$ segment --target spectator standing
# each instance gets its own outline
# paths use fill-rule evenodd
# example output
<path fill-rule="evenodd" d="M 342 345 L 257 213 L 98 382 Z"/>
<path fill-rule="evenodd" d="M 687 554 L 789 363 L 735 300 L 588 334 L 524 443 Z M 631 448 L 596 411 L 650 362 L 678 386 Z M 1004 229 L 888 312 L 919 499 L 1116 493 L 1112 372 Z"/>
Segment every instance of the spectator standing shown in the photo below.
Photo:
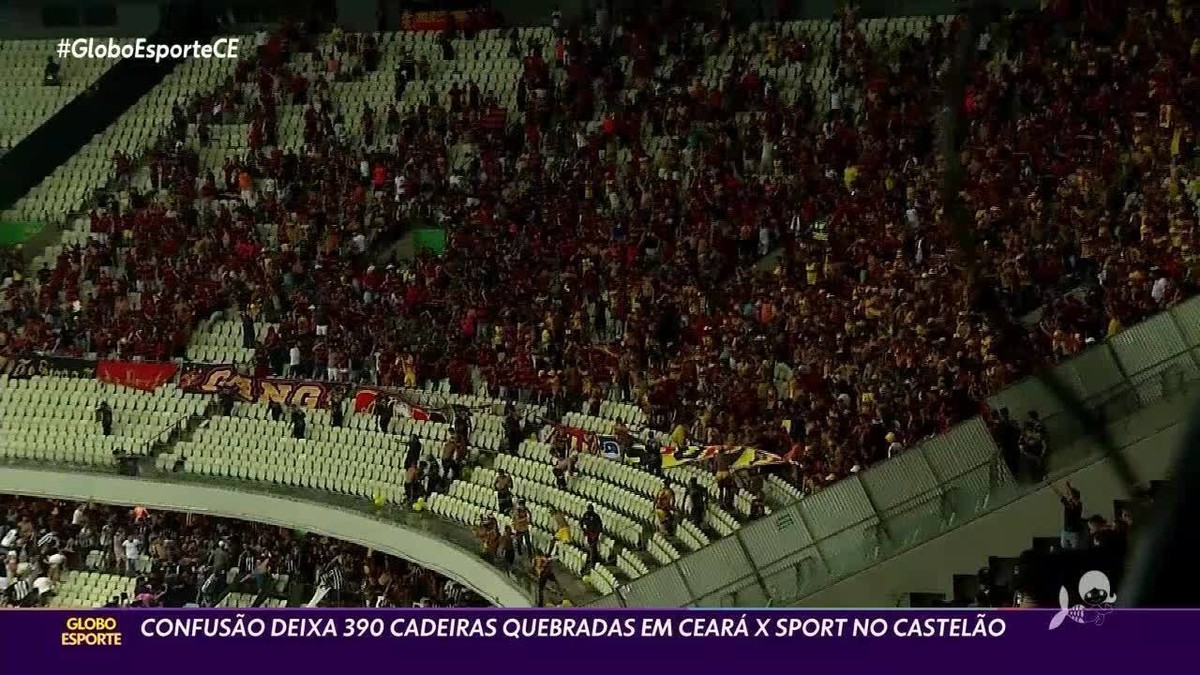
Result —
<path fill-rule="evenodd" d="M 252 571 L 242 579 L 242 584 L 251 579 L 254 584 L 256 594 L 260 594 L 268 589 L 274 578 L 270 571 L 272 563 L 271 555 L 267 554 L 260 557 L 255 563 Z"/>
<path fill-rule="evenodd" d="M 141 550 L 141 543 L 136 535 L 131 534 L 124 539 L 121 545 L 123 549 L 125 573 L 131 575 L 137 574 L 137 565 L 140 558 Z"/>
<path fill-rule="evenodd" d="M 437 462 L 420 461 L 418 466 L 422 479 L 422 496 L 426 496 L 438 491 L 441 479 Z"/>
<path fill-rule="evenodd" d="M 289 358 L 288 376 L 292 378 L 299 378 L 303 377 L 302 368 L 302 358 L 300 349 L 298 343 L 293 343 L 290 347 L 288 352 Z"/>
<path fill-rule="evenodd" d="M 209 565 L 216 573 L 225 573 L 229 568 L 230 557 L 226 542 L 221 539 L 213 549 L 209 555 Z"/>
<path fill-rule="evenodd" d="M 448 442 L 443 445 L 441 461 L 442 477 L 446 484 L 448 485 L 458 478 L 460 474 L 460 463 L 458 457 L 458 448 L 462 446 L 455 439 Z"/>
<path fill-rule="evenodd" d="M 718 490 L 718 500 L 722 508 L 729 510 L 733 508 L 736 489 L 736 482 L 731 472 L 728 467 L 721 465 L 717 469 L 715 478 Z"/>
<path fill-rule="evenodd" d="M 344 403 L 340 395 L 335 394 L 330 402 L 330 423 L 332 428 L 339 428 L 343 427 L 344 421 Z"/>
<path fill-rule="evenodd" d="M 203 607 L 209 607 L 214 605 L 222 584 L 222 575 L 211 569 L 203 576 L 204 580 L 200 585 L 198 589 L 196 603 Z"/>
<path fill-rule="evenodd" d="M 506 447 L 508 454 L 515 455 L 518 453 L 523 434 L 521 422 L 514 410 L 510 409 L 506 412 L 505 421 L 505 429 Z"/>
<path fill-rule="evenodd" d="M 580 522 L 587 548 L 587 568 L 591 568 L 600 561 L 599 540 L 603 528 L 600 516 L 596 513 L 594 505 L 588 504 Z"/>
<path fill-rule="evenodd" d="M 567 490 L 568 486 L 567 477 L 572 467 L 571 454 L 563 454 L 557 458 L 552 470 L 552 473 L 555 479 L 557 488 L 561 490 Z"/>
<path fill-rule="evenodd" d="M 31 596 L 35 590 L 33 586 L 28 580 L 24 574 L 16 577 L 15 581 L 11 583 L 8 589 L 8 601 L 11 606 L 18 607 L 27 607 Z"/>
<path fill-rule="evenodd" d="M 668 485 L 664 485 L 659 491 L 656 497 L 655 504 L 655 511 L 659 524 L 660 531 L 668 535 L 673 535 L 675 530 L 676 523 L 675 516 L 675 493 Z"/>
<path fill-rule="evenodd" d="M 647 446 L 644 450 L 642 457 L 644 470 L 645 470 L 653 475 L 661 477 L 663 474 L 663 466 L 662 453 L 658 451 L 653 447 Z"/>
<path fill-rule="evenodd" d="M 242 341 L 244 349 L 254 349 L 257 345 L 257 340 L 254 320 L 249 312 L 244 311 L 240 313 L 240 320 L 243 337 Z"/>
<path fill-rule="evenodd" d="M 504 530 L 500 535 L 497 548 L 497 557 L 500 562 L 507 566 L 511 566 L 515 563 L 514 534 L 511 526 L 505 526 Z"/>
<path fill-rule="evenodd" d="M 232 416 L 236 399 L 236 393 L 235 386 L 231 383 L 226 383 L 220 388 L 219 400 L 223 416 Z"/>
<path fill-rule="evenodd" d="M 689 479 L 687 490 L 687 494 L 689 506 L 689 515 L 693 523 L 698 526 L 703 524 L 707 507 L 708 497 L 707 491 L 700 485 L 695 477 Z"/>
<path fill-rule="evenodd" d="M 528 555 L 530 547 L 529 529 L 530 527 L 530 513 L 524 501 L 522 500 L 517 502 L 512 515 L 513 538 L 514 552 L 520 555 Z"/>
<path fill-rule="evenodd" d="M 417 434 L 413 433 L 410 437 L 406 447 L 404 462 L 406 468 L 417 465 L 420 460 L 422 452 L 422 444 L 420 439 Z"/>
<path fill-rule="evenodd" d="M 405 481 L 404 486 L 406 503 L 410 504 L 414 504 L 418 498 L 420 475 L 419 467 L 418 463 L 412 463 L 406 465 L 405 474 Z"/>
<path fill-rule="evenodd" d="M 306 417 L 304 411 L 298 406 L 293 409 L 291 417 L 292 429 L 292 436 L 296 439 L 304 439 L 306 432 Z"/>
<path fill-rule="evenodd" d="M 1014 477 L 1021 477 L 1021 430 L 1015 421 L 1011 419 L 1009 410 L 1003 407 L 999 412 L 999 417 L 996 427 L 995 436 L 1000 449 L 1003 461 Z"/>
<path fill-rule="evenodd" d="M 100 424 L 103 436 L 112 436 L 113 416 L 111 408 L 107 401 L 102 401 L 98 406 L 96 410 L 96 419 Z"/>
<path fill-rule="evenodd" d="M 512 491 L 513 483 L 512 479 L 505 469 L 499 469 L 493 486 L 497 494 L 497 499 L 498 509 L 500 513 L 507 515 L 512 511 L 513 505 Z"/>
<path fill-rule="evenodd" d="M 1117 528 L 1100 515 L 1092 515 L 1087 522 L 1090 545 L 1093 550 L 1099 569 L 1107 574 L 1110 578 L 1119 579 L 1125 552 L 1124 547 L 1126 542 Z"/>
<path fill-rule="evenodd" d="M 749 508 L 748 519 L 755 520 L 764 516 L 766 511 L 766 505 L 764 495 L 760 492 L 756 492 L 752 494 Z"/>
<path fill-rule="evenodd" d="M 1059 498 L 1063 508 L 1063 522 L 1060 540 L 1061 545 L 1064 550 L 1079 550 L 1085 547 L 1086 526 L 1083 515 L 1083 507 L 1080 491 L 1067 482 L 1061 485 L 1052 486 Z"/>
<path fill-rule="evenodd" d="M 376 415 L 378 430 L 382 433 L 389 433 L 391 420 L 393 413 L 393 404 L 387 396 L 381 395 L 376 398 L 374 411 Z"/>
<path fill-rule="evenodd" d="M 1023 469 L 1022 473 L 1027 481 L 1038 482 L 1043 478 L 1045 470 L 1045 454 L 1046 448 L 1043 436 L 1037 424 L 1027 421 L 1022 433 L 1020 444 Z"/>
<path fill-rule="evenodd" d="M 570 525 L 564 513 L 556 507 L 552 511 L 552 515 L 551 519 L 554 526 L 555 536 L 555 542 L 569 543 L 572 538 Z"/>
<path fill-rule="evenodd" d="M 493 514 L 488 513 L 483 515 L 477 529 L 477 537 L 480 542 L 483 554 L 490 559 L 494 558 L 497 552 L 499 541 L 499 532 L 497 522 Z"/>
<path fill-rule="evenodd" d="M 553 578 L 553 573 L 551 565 L 553 559 L 545 553 L 538 551 L 534 556 L 532 562 L 532 567 L 534 576 L 537 582 L 536 603 L 539 608 L 545 606 L 545 595 L 548 584 Z"/>

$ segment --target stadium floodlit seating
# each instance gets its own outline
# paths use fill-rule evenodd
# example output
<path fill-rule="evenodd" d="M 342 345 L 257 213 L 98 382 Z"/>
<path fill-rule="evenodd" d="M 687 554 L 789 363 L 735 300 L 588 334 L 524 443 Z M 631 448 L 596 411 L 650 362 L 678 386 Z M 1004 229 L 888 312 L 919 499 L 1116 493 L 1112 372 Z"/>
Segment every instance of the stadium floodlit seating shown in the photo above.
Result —
<path fill-rule="evenodd" d="M 186 458 L 184 470 L 191 473 L 256 481 L 263 481 L 361 496 L 370 500 L 381 494 L 391 503 L 403 503 L 403 459 L 409 435 L 415 434 L 424 439 L 423 450 L 428 456 L 440 457 L 442 444 L 450 435 L 446 424 L 405 419 L 395 420 L 394 434 L 383 434 L 373 429 L 374 418 L 367 415 L 351 416 L 351 426 L 337 429 L 329 425 L 327 411 L 312 411 L 306 440 L 293 438 L 289 421 L 270 421 L 265 405 L 237 404 L 234 417 L 215 416 L 188 440 L 177 443 L 170 454 L 160 454 L 156 461 L 163 470 L 174 465 L 177 459 Z"/>
<path fill-rule="evenodd" d="M 240 321 L 222 319 L 215 322 L 206 329 L 194 333 L 187 351 L 187 359 L 197 362 L 226 364 L 233 363 L 254 363 L 255 349 L 243 347 L 243 329 Z M 255 336 L 262 336 L 275 325 L 263 322 L 255 322 Z"/>
<path fill-rule="evenodd" d="M 130 599 L 134 595 L 136 582 L 135 578 L 121 575 L 72 570 L 64 572 L 54 595 L 47 605 L 52 608 L 101 608 L 115 596 L 126 594 Z"/>
<path fill-rule="evenodd" d="M 231 59 L 191 59 L 177 66 L 163 81 L 122 114 L 118 120 L 99 134 L 2 214 L 4 220 L 49 222 L 64 225 L 61 244 L 65 246 L 82 245 L 88 242 L 90 225 L 86 218 L 78 218 L 90 205 L 93 193 L 108 186 L 114 177 L 113 162 L 115 153 L 122 152 L 134 158 L 143 156 L 161 137 L 164 129 L 171 119 L 172 105 L 192 91 L 213 89 L 231 73 L 236 61 Z M 33 262 L 36 269 L 45 261 L 54 261 L 62 250 L 61 246 L 51 246 Z M 105 68 L 111 65 L 109 61 L 72 60 L 63 71 L 89 64 Z M 243 36 L 244 44 L 251 37 Z"/>
<path fill-rule="evenodd" d="M 0 377 L 0 458 L 28 459 L 64 463 L 107 466 L 112 464 L 114 451 L 120 450 L 129 455 L 148 456 L 158 444 L 165 443 L 193 417 L 202 414 L 210 401 L 196 394 L 186 394 L 169 382 L 152 394 L 90 380 L 56 377 L 40 377 L 24 380 L 9 380 L 7 376 Z M 107 400 L 113 412 L 113 434 L 105 437 L 94 415 L 97 405 Z"/>
<path fill-rule="evenodd" d="M 14 147 L 102 76 L 118 60 L 88 59 L 59 60 L 59 86 L 43 86 L 43 79 L 47 58 L 56 55 L 57 39 L 0 41 L 0 86 L 5 93 L 5 104 L 0 107 L 0 154 Z"/>
<path fill-rule="evenodd" d="M 548 66 L 551 107 L 574 103 L 555 98 L 570 82 L 572 68 L 559 65 L 550 28 L 520 29 L 516 49 L 503 29 L 453 41 L 450 60 L 431 33 L 381 33 L 379 69 L 323 83 L 326 62 L 311 53 L 293 53 L 285 72 L 328 87 L 332 120 L 316 144 L 330 147 L 329 175 L 291 188 L 336 203 L 349 196 L 339 183 L 360 184 L 359 164 L 378 154 L 386 176 L 399 178 L 415 162 L 422 194 L 391 204 L 386 185 L 360 198 L 443 216 L 452 242 L 437 277 L 420 266 L 381 273 L 380 284 L 403 289 L 425 273 L 422 325 L 440 337 L 459 335 L 461 301 L 488 284 L 463 273 L 502 258 L 508 268 L 491 271 L 517 288 L 486 288 L 489 319 L 507 321 L 514 339 L 447 340 L 433 348 L 448 362 L 454 349 L 472 366 L 470 384 L 449 395 L 449 378 L 413 395 L 418 402 L 476 401 L 502 389 L 539 400 L 562 374 L 544 366 L 547 352 L 587 370 L 603 402 L 563 415 L 564 425 L 607 434 L 621 422 L 661 441 L 664 430 L 645 429 L 656 405 L 691 423 L 743 394 L 742 419 L 711 423 L 691 435 L 755 444 L 769 427 L 774 450 L 799 452 L 805 472 L 796 486 L 774 475 L 765 480 L 764 494 L 777 507 L 976 414 L 982 400 L 1044 361 L 1069 355 L 1172 302 L 1151 296 L 1151 266 L 1113 271 L 1130 279 L 1127 301 L 1056 310 L 1061 293 L 1089 272 L 1028 269 L 1028 261 L 1055 252 L 1030 246 L 1020 223 L 1036 221 L 1043 209 L 1008 195 L 1038 193 L 1038 171 L 993 171 L 988 164 L 1018 165 L 983 135 L 1017 133 L 1057 109 L 989 115 L 969 125 L 974 179 L 966 197 L 981 224 L 1004 207 L 1013 210 L 985 229 L 996 234 L 984 271 L 1051 303 L 1040 327 L 999 348 L 1008 332 L 970 303 L 941 224 L 934 122 L 942 100 L 934 94 L 953 17 L 855 20 L 852 10 L 835 20 L 757 24 L 708 45 L 706 26 L 668 26 L 692 50 L 660 45 L 649 74 L 618 47 L 612 68 L 624 75 L 614 108 L 635 118 L 628 133 L 606 131 L 608 104 L 546 124 L 515 104 L 529 39 Z M 505 468 L 534 510 L 535 540 L 549 537 L 552 508 L 575 522 L 588 502 L 604 519 L 603 562 L 588 578 L 599 591 L 733 531 L 750 511 L 751 495 L 739 490 L 731 512 L 712 506 L 700 527 L 683 524 L 674 538 L 654 531 L 649 503 L 663 486 L 660 477 L 599 457 L 583 455 L 565 490 L 557 486 L 546 445 L 528 440 L 517 455 L 483 462 L 429 501 L 432 512 L 471 526 L 495 508 L 494 471 Z M 346 429 L 329 429 L 325 412 L 312 414 L 308 440 L 291 439 L 287 424 L 268 422 L 264 406 L 239 406 L 234 417 L 219 417 L 157 459 L 162 469 L 187 456 L 185 471 L 402 500 L 399 456 L 407 433 L 418 433 L 432 454 L 449 435 L 444 425 L 397 420 L 392 438 L 376 433 L 371 416 L 349 415 Z M 712 319 L 692 336 L 651 360 L 644 334 L 621 363 L 625 327 L 576 331 L 559 341 L 547 337 L 576 317 L 561 309 L 528 308 L 536 296 L 556 294 L 559 308 L 592 302 L 580 284 L 558 284 L 566 274 L 543 274 L 556 246 L 595 249 L 595 259 L 623 257 L 606 223 L 641 220 L 638 233 L 672 241 L 672 260 L 630 251 L 637 262 L 599 270 L 599 284 L 624 300 L 636 333 L 650 333 L 664 305 L 675 302 L 680 315 Z M 80 186 L 103 184 L 113 149 L 136 153 L 152 144 L 174 101 L 221 92 L 231 65 L 185 65 L 19 206 L 23 215 L 78 214 Z M 390 318 L 410 309 L 405 300 L 371 304 L 340 292 L 374 268 L 339 253 L 304 260 L 325 271 L 304 281 L 306 299 L 334 317 L 325 342 L 351 342 L 366 333 L 373 343 L 357 360 L 378 357 L 413 331 Z M 507 111 L 512 152 L 459 129 L 435 131 L 421 116 L 469 83 Z M 253 75 L 231 87 L 247 102 L 231 123 L 214 125 L 207 145 L 190 132 L 185 145 L 200 156 L 196 185 L 228 162 L 251 164 L 246 118 L 260 91 Z M 274 289 L 297 263 L 276 222 L 254 222 L 250 239 L 261 254 L 234 261 L 188 249 L 198 267 L 226 265 Z M 243 345 L 240 326 L 228 316 L 190 335 L 190 358 L 249 365 L 260 353 Z M 429 150 L 410 159 L 391 139 L 362 142 L 362 109 L 380 113 L 394 101 L 403 119 L 434 139 Z M 531 184 L 531 155 L 538 155 L 537 233 L 544 250 L 535 255 L 516 231 L 527 204 L 486 183 L 497 175 L 479 159 L 497 154 L 502 181 Z M 707 367 L 711 377 L 684 395 L 616 384 L 617 375 Z M 279 149 L 304 151 L 307 107 L 281 97 L 276 115 Z M 503 421 L 493 411 L 477 413 L 471 443 L 476 449 L 501 449 Z M 995 72 L 1020 63 L 1018 42 L 987 53 L 979 87 L 1003 86 Z M 764 258 L 753 237 L 762 232 L 784 244 L 775 275 L 747 273 Z M 421 73 L 396 101 L 392 75 L 403 55 L 421 62 Z M 824 221 L 835 231 L 819 243 L 784 224 L 804 211 L 805 227 Z M 1047 98 L 1071 89 L 1074 63 L 1055 53 L 1064 81 L 1038 84 Z M 1146 174 L 1190 186 L 1187 170 L 1160 159 Z M 668 470 L 678 483 L 694 479 L 715 495 L 714 477 L 696 466 Z M 778 430 L 793 418 L 815 422 L 810 437 L 794 442 Z M 715 256 L 720 265 L 696 264 L 703 249 L 739 248 L 748 242 L 754 253 Z M 579 573 L 585 567 L 577 526 L 562 562 Z M 1177 268 L 1194 263 L 1167 244 L 1142 242 Z M 81 218 L 63 245 L 88 244 L 88 224 Z M 1115 126 L 1127 135 L 1141 111 L 1121 109 Z M 805 42 L 805 57 L 782 57 L 779 42 Z M 1065 129 L 1059 142 L 1101 138 L 1087 129 Z M 574 252 L 560 256 L 561 272 L 592 261 Z M 1103 248 L 1095 263 L 1121 252 L 1123 243 L 1093 244 Z M 235 211 L 241 202 L 223 186 L 217 201 Z M 574 229 L 543 216 L 561 207 Z M 419 175 L 444 161 L 455 175 Z M 482 255 L 459 242 L 483 234 Z M 1049 238 L 1078 239 L 1067 226 L 1057 226 Z M 303 330 L 270 324 L 300 343 Z M 1173 224 L 1194 237 L 1195 218 Z M 1104 304 L 1124 306 L 1120 316 L 1104 316 Z M 657 193 L 681 196 L 659 209 Z M 721 277 L 704 278 L 695 271 L 722 268 Z M 287 208 L 257 214 L 290 219 Z M 43 258 L 54 262 L 63 248 L 51 247 Z"/>

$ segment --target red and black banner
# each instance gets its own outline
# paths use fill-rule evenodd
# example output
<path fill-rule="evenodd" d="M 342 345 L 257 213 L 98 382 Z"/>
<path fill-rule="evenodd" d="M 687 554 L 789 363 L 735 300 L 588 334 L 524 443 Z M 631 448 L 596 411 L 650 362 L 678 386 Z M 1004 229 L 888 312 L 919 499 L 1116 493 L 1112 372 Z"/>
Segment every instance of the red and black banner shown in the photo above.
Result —
<path fill-rule="evenodd" d="M 178 371 L 178 366 L 173 363 L 114 361 L 116 360 L 100 360 L 96 367 L 96 377 L 101 381 L 151 392 L 170 381 Z"/>
<path fill-rule="evenodd" d="M 190 393 L 219 394 L 230 386 L 240 401 L 265 404 L 274 401 L 284 405 L 312 408 L 326 408 L 329 404 L 331 389 L 329 384 L 312 381 L 275 378 L 258 378 L 241 375 L 234 366 L 218 365 L 187 365 L 180 370 L 179 388 Z"/>

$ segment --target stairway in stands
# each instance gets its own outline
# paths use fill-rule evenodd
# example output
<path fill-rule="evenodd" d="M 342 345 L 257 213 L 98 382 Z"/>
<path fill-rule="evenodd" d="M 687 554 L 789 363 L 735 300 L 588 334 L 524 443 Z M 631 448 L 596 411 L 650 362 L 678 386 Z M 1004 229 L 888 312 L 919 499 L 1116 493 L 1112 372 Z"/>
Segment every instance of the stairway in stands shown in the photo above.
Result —
<path fill-rule="evenodd" d="M 1077 604 L 1077 585 L 1084 572 L 1100 568 L 1117 584 L 1123 567 L 1120 561 L 1102 558 L 1094 551 L 1063 551 L 1059 536 L 1033 536 L 1030 547 L 1016 556 L 993 555 L 988 558 L 987 566 L 973 573 L 956 573 L 953 577 L 953 596 L 948 598 L 943 594 L 923 592 L 909 593 L 908 606 L 918 608 L 1011 607 L 1024 598 L 1026 606 L 1057 608 L 1059 588 L 1066 588 L 1072 598 L 1071 605 Z M 1126 513 L 1135 513 L 1135 523 L 1144 517 L 1146 502 L 1140 504 L 1128 500 L 1113 499 L 1110 513 L 1101 514 L 1112 524 Z M 1153 480 L 1144 494 L 1149 501 L 1164 488 L 1165 481 Z M 1044 530 L 1061 526 L 1061 512 L 1047 513 Z M 1093 514 L 1085 512 L 1085 519 Z"/>

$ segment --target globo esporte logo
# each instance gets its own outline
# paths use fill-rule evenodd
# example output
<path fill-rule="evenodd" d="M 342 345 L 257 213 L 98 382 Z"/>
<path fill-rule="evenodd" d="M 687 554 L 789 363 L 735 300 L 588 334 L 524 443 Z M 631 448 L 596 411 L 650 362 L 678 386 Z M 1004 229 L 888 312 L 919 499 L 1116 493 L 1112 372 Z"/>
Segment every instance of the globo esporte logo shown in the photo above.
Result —
<path fill-rule="evenodd" d="M 64 630 L 61 634 L 61 645 L 66 646 L 121 646 L 123 642 L 123 637 L 118 627 L 118 622 L 116 617 L 83 615 L 68 617 L 65 623 Z"/>

